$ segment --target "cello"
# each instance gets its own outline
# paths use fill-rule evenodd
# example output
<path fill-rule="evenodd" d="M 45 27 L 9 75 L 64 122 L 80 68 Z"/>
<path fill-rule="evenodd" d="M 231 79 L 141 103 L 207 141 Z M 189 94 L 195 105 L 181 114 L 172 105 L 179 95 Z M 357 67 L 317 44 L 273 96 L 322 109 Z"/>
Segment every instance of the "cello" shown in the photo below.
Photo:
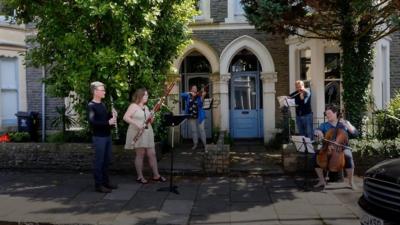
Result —
<path fill-rule="evenodd" d="M 340 171 L 344 168 L 345 164 L 345 160 L 344 151 L 348 144 L 349 140 L 348 135 L 345 129 L 345 126 L 340 122 L 338 122 L 335 128 L 330 128 L 326 133 L 323 140 L 323 145 L 319 152 L 317 156 L 317 163 L 322 169 L 331 171 L 332 172 L 336 172 Z"/>

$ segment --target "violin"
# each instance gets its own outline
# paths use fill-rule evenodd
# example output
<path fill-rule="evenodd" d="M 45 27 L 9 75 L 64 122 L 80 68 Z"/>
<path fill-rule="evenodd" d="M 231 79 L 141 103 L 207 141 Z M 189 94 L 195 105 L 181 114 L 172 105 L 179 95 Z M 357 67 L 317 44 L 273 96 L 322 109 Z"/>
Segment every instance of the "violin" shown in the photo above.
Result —
<path fill-rule="evenodd" d="M 191 92 L 191 96 L 194 98 L 195 97 L 202 97 L 203 95 L 203 93 L 208 93 L 208 88 L 210 84 L 208 84 L 202 88 L 201 89 L 201 90 L 195 93 Z"/>
<path fill-rule="evenodd" d="M 317 156 L 317 164 L 323 169 L 335 172 L 341 171 L 345 165 L 345 161 L 344 150 L 348 144 L 349 140 L 348 135 L 345 129 L 345 126 L 340 122 L 338 122 L 335 128 L 330 128 L 326 133 L 323 140 L 323 145 L 319 152 Z"/>

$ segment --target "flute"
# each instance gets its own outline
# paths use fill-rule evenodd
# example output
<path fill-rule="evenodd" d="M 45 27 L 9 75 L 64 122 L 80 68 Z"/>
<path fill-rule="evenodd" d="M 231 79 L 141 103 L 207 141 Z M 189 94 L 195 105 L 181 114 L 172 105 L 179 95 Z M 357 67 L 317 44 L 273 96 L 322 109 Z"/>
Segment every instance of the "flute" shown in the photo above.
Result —
<path fill-rule="evenodd" d="M 114 117 L 117 117 L 117 114 L 115 109 L 114 107 L 114 103 L 112 95 L 110 98 L 111 102 L 111 110 Z M 119 139 L 118 126 L 118 122 L 116 118 L 115 129 L 115 139 L 117 140 Z"/>

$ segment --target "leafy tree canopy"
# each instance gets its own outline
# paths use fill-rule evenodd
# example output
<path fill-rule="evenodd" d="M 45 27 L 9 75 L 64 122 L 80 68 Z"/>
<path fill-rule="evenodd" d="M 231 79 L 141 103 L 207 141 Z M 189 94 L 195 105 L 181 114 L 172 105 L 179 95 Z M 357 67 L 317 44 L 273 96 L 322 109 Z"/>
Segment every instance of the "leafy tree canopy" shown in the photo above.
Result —
<path fill-rule="evenodd" d="M 33 46 L 26 57 L 35 66 L 45 66 L 48 75 L 45 81 L 48 85 L 50 92 L 56 96 L 65 97 L 69 95 L 70 91 L 74 91 L 79 97 L 80 104 L 77 104 L 79 112 L 83 115 L 86 103 L 90 98 L 89 84 L 93 81 L 98 80 L 106 84 L 108 96 L 113 96 L 116 107 L 120 112 L 124 112 L 128 105 L 131 91 L 139 87 L 147 87 L 151 93 L 160 93 L 163 89 L 166 75 L 171 69 L 172 60 L 178 55 L 180 50 L 187 44 L 190 38 L 190 34 L 188 26 L 196 12 L 193 0 L 7 0 L 6 7 L 16 9 L 18 22 L 34 24 L 37 33 L 28 40 Z"/>
<path fill-rule="evenodd" d="M 341 41 L 341 31 L 348 19 L 355 24 L 362 22 L 367 24 L 364 26 L 354 26 L 354 33 L 358 38 L 364 35 L 372 35 L 374 41 L 378 40 L 398 30 L 400 2 L 399 0 L 242 0 L 248 19 L 260 29 L 274 33 L 282 33 L 290 35 L 295 35 L 312 38 L 336 40 Z M 342 10 L 347 10 L 347 13 Z"/>

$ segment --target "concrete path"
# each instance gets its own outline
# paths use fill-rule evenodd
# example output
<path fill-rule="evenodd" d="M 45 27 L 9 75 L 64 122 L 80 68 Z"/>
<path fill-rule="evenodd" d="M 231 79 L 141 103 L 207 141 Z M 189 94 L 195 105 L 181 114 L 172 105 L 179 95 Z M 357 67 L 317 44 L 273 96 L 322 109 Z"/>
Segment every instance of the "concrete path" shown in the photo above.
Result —
<path fill-rule="evenodd" d="M 112 176 L 114 182 L 119 184 L 119 188 L 109 194 L 95 193 L 93 189 L 92 176 L 88 174 L 67 174 L 14 172 L 0 171 L 0 224 L 114 224 L 118 225 L 143 224 L 194 224 L 221 225 L 225 224 L 246 225 L 320 225 L 359 224 L 359 209 L 356 203 L 361 194 L 360 191 L 352 191 L 343 183 L 331 183 L 324 191 L 318 190 L 307 192 L 302 191 L 302 178 L 281 175 L 273 176 L 209 177 L 181 176 L 174 179 L 180 194 L 156 191 L 162 187 L 168 187 L 168 183 L 152 183 L 144 185 L 138 184 L 134 181 L 135 177 L 128 175 L 124 176 L 116 175 Z M 357 177 L 357 184 L 361 187 L 361 179 Z"/>
<path fill-rule="evenodd" d="M 261 142 L 240 142 L 236 141 L 230 150 L 230 168 L 231 174 L 281 175 L 283 175 L 283 171 L 281 167 L 281 152 L 267 150 Z M 196 151 L 191 149 L 192 145 L 189 143 L 185 143 L 179 145 L 174 151 L 174 173 L 182 175 L 202 175 L 204 174 L 202 166 L 203 160 L 203 150 L 200 146 Z M 162 158 L 158 165 L 161 172 L 169 173 L 170 169 L 170 163 L 171 153 L 166 153 Z"/>

